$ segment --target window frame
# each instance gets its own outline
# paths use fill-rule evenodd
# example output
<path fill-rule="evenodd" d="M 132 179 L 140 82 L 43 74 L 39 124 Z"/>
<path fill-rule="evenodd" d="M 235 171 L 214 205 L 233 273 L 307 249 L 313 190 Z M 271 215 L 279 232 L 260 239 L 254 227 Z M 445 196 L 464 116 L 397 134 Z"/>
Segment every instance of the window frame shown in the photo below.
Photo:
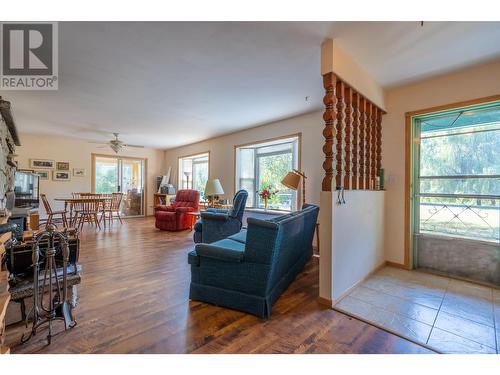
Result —
<path fill-rule="evenodd" d="M 295 156 L 292 151 L 292 164 L 296 158 L 297 168 L 300 172 L 302 165 L 301 167 L 302 132 L 270 138 L 255 141 L 242 144 L 234 145 L 233 155 L 234 171 L 234 191 L 237 192 L 238 186 L 239 174 L 237 168 L 237 155 L 238 149 L 245 148 L 258 148 L 259 145 L 263 145 L 265 144 L 293 138 L 297 138 L 297 152 Z M 285 154 L 285 152 L 272 152 L 258 155 L 256 152 L 254 155 L 254 182 L 255 180 L 254 189 L 256 190 L 254 193 L 254 203 L 253 207 L 247 207 L 248 210 L 261 211 L 265 210 L 259 207 L 258 206 L 258 195 L 256 186 L 258 178 L 258 157 L 277 155 Z M 296 190 L 296 194 L 295 204 L 291 210 L 287 210 L 271 209 L 274 211 L 290 212 L 300 207 L 301 197 L 302 192 L 300 188 Z"/>
<path fill-rule="evenodd" d="M 394 263 L 402 266 L 407 269 L 412 269 L 415 265 L 415 245 L 413 240 L 414 234 L 415 218 L 413 197 L 415 188 L 415 176 L 416 168 L 413 162 L 415 157 L 415 118 L 425 115 L 438 115 L 460 109 L 464 110 L 471 108 L 482 106 L 488 106 L 500 101 L 500 95 L 492 95 L 494 96 L 485 97 L 459 102 L 452 103 L 423 109 L 407 112 L 405 114 L 405 169 L 404 184 L 405 188 L 404 215 L 404 258 L 403 263 Z"/>

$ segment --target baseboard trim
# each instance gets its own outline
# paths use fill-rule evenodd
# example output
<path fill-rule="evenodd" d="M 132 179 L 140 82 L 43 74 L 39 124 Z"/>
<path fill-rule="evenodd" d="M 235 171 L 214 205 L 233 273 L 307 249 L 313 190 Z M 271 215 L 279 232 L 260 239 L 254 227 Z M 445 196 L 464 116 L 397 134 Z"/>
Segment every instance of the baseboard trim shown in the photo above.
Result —
<path fill-rule="evenodd" d="M 330 308 L 333 308 L 333 305 L 332 300 L 326 298 L 320 297 L 319 296 L 317 300 L 319 304 L 326 306 Z"/>
<path fill-rule="evenodd" d="M 387 262 L 386 260 L 385 265 L 392 267 L 408 270 L 410 270 L 410 267 L 407 265 L 400 263 L 388 261 Z"/>

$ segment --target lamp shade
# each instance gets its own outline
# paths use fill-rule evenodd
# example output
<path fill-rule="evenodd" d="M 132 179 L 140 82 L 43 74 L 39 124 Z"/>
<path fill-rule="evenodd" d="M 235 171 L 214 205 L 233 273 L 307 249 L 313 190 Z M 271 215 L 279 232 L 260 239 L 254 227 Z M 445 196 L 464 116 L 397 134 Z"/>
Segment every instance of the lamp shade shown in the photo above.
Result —
<path fill-rule="evenodd" d="M 205 196 L 210 196 L 223 195 L 224 191 L 220 182 L 219 179 L 213 179 L 207 181 L 205 189 Z"/>
<path fill-rule="evenodd" d="M 301 176 L 295 172 L 291 171 L 287 173 L 287 175 L 282 179 L 281 183 L 287 187 L 293 190 L 297 190 L 299 186 Z"/>

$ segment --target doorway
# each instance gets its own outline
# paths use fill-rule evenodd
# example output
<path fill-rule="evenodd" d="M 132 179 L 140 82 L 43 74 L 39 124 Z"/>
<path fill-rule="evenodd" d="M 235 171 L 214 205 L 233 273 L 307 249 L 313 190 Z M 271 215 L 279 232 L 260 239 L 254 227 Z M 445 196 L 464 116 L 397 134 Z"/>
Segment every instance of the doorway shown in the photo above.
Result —
<path fill-rule="evenodd" d="M 454 108 L 436 113 L 421 114 L 413 117 L 411 125 L 412 134 L 411 219 L 411 244 L 413 251 L 413 266 L 500 286 L 500 101 L 491 103 Z"/>
<path fill-rule="evenodd" d="M 96 193 L 107 194 L 118 192 L 123 193 L 123 198 L 121 206 L 121 214 L 126 217 L 145 216 L 145 203 L 146 199 L 145 192 L 145 180 L 147 159 L 142 158 L 124 157 L 92 154 L 92 191 Z"/>

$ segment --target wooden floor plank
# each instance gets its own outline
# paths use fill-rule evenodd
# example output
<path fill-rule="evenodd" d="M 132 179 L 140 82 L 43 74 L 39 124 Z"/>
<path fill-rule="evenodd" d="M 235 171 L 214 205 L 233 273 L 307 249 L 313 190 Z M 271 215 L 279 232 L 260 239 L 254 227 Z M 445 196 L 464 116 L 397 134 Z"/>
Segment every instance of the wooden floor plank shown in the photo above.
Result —
<path fill-rule="evenodd" d="M 79 323 L 74 329 L 64 332 L 60 324 L 55 323 L 59 332 L 47 347 L 44 331 L 24 345 L 19 345 L 19 340 L 24 329 L 22 325 L 8 327 L 6 340 L 13 353 L 430 353 L 427 349 L 321 305 L 317 302 L 318 290 L 318 259 L 314 258 L 274 305 L 272 318 L 265 320 L 241 312 L 188 300 L 190 275 L 187 254 L 193 247 L 192 232 L 165 232 L 154 229 L 154 218 L 127 219 L 122 226 L 115 222 L 111 228 L 99 231 L 87 227 L 82 235 L 80 261 L 83 267 L 82 282 L 79 288 L 79 304 L 74 313 Z"/>

